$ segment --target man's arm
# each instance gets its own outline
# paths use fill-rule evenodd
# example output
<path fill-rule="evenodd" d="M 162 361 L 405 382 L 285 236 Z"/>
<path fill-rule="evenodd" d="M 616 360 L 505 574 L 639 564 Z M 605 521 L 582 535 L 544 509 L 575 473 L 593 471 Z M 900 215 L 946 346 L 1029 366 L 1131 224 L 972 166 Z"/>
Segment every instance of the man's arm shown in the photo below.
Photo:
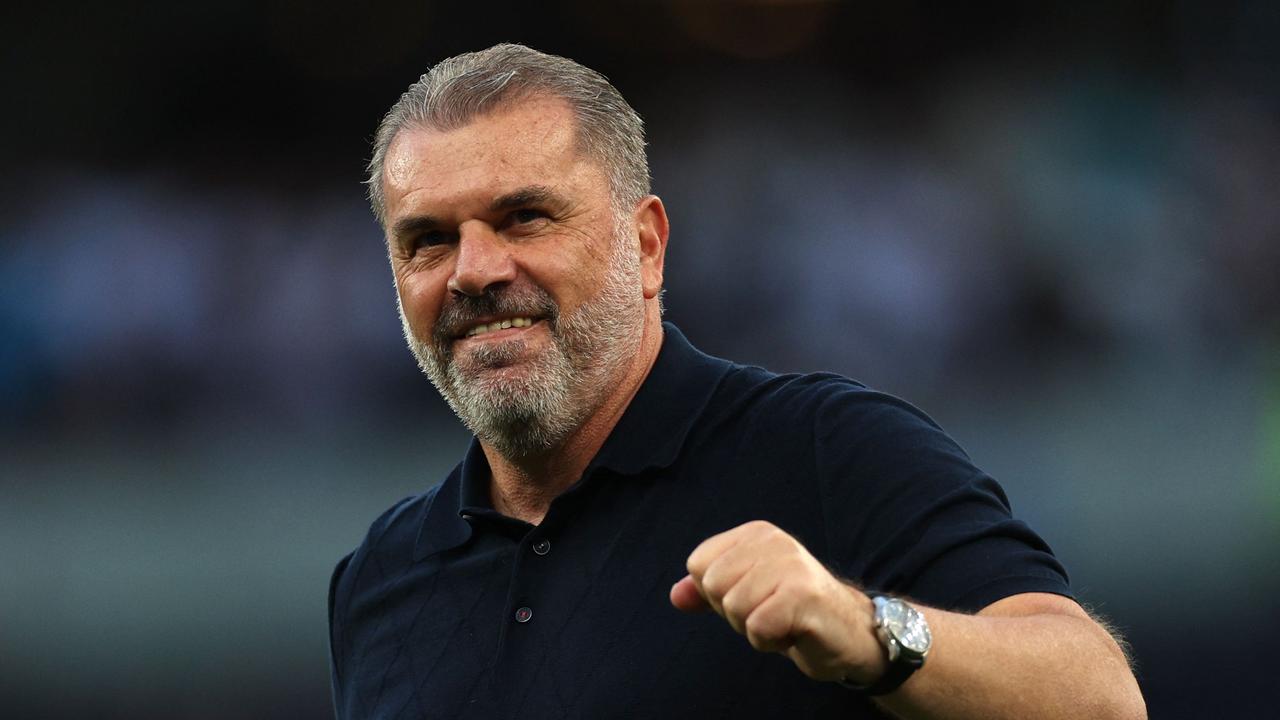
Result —
<path fill-rule="evenodd" d="M 884 708 L 904 718 L 1146 718 L 1145 702 L 1120 646 L 1073 600 L 1042 592 L 1008 596 L 972 616 L 916 606 L 927 618 L 934 640 L 924 667 L 893 693 L 877 699 Z M 793 537 L 766 522 L 751 522 L 706 540 L 692 553 L 687 562 L 689 575 L 672 587 L 671 601 L 686 612 L 710 608 L 722 616 L 759 651 L 783 653 L 812 679 L 870 685 L 886 671 L 887 657 L 873 630 L 873 604 L 866 594 L 835 577 Z"/>

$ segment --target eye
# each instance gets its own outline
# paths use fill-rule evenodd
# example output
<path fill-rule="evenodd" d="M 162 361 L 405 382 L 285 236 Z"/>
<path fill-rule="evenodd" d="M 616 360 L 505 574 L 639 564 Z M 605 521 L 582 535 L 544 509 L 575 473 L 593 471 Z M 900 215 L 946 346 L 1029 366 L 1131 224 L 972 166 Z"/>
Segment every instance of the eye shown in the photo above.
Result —
<path fill-rule="evenodd" d="M 512 212 L 510 216 L 512 224 L 529 224 L 548 217 L 544 211 L 534 208 L 522 208 Z"/>
<path fill-rule="evenodd" d="M 413 238 L 412 245 L 415 250 L 426 247 L 430 247 L 450 242 L 451 235 L 442 231 L 436 230 L 431 230 L 422 233 Z"/>

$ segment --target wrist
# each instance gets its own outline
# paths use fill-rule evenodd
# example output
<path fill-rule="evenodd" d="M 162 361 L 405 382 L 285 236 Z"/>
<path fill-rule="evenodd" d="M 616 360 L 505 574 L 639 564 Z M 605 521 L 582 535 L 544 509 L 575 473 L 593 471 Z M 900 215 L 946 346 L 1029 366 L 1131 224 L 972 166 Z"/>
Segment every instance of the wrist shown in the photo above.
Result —
<path fill-rule="evenodd" d="M 853 618 L 848 627 L 852 628 L 853 647 L 850 659 L 842 666 L 843 674 L 841 684 L 852 687 L 861 687 L 870 686 L 883 677 L 889 667 L 888 652 L 878 637 L 875 622 L 875 605 L 872 597 L 852 586 L 847 587 L 853 599 Z"/>

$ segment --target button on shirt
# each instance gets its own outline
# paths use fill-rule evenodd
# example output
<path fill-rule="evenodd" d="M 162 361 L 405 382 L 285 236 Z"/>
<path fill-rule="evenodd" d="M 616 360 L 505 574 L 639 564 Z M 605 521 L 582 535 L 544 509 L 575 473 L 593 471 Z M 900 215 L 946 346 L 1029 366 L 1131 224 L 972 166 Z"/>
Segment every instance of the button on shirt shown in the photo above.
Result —
<path fill-rule="evenodd" d="M 674 718 L 879 717 L 867 699 L 835 683 L 812 682 L 781 655 L 760 653 L 714 614 L 685 615 L 669 605 L 668 589 L 685 574 L 685 559 L 701 540 L 750 520 L 767 519 L 797 537 L 818 559 L 866 589 L 910 596 L 932 606 L 971 612 L 1021 591 L 1071 595 L 1064 571 L 1043 541 L 1011 515 L 1003 491 L 921 412 L 904 402 L 835 375 L 779 375 L 706 356 L 667 323 L 663 347 L 652 371 L 581 480 L 556 499 L 538 527 L 495 512 L 488 498 L 489 467 L 478 442 L 442 484 L 397 504 L 375 521 L 360 548 L 339 563 L 329 592 L 334 700 L 339 718 Z"/>

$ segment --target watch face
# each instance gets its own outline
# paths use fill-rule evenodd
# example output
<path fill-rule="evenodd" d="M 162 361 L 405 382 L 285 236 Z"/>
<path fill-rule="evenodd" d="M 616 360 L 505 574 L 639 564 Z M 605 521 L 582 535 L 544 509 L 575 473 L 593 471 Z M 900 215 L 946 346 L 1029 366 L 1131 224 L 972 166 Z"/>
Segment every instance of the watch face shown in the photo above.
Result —
<path fill-rule="evenodd" d="M 927 653 L 931 644 L 931 636 L 928 626 L 921 614 L 900 600 L 892 599 L 883 605 L 883 626 L 896 641 L 905 649 L 919 655 Z"/>

